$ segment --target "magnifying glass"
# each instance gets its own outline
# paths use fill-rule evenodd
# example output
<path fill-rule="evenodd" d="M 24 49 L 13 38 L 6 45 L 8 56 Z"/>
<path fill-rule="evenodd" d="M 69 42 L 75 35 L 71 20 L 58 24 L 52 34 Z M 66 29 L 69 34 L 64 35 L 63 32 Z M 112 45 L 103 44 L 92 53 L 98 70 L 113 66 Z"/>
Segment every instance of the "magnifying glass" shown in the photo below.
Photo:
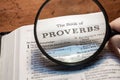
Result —
<path fill-rule="evenodd" d="M 66 66 L 73 66 L 82 65 L 86 64 L 90 62 L 98 56 L 104 47 L 106 43 L 113 35 L 118 34 L 118 32 L 112 31 L 110 27 L 109 26 L 108 18 L 106 13 L 103 7 L 98 0 L 45 0 L 45 1 L 38 11 L 35 21 L 34 26 L 34 36 L 38 47 L 44 55 L 45 56 L 52 61 L 58 64 Z"/>

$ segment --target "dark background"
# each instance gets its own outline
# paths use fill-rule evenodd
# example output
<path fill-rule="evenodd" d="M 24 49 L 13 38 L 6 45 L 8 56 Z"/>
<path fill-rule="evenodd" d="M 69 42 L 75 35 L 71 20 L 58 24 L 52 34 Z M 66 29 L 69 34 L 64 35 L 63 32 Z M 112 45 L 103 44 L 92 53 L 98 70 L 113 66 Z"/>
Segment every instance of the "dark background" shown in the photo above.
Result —
<path fill-rule="evenodd" d="M 34 23 L 34 19 L 36 15 L 37 11 L 42 3 L 43 3 L 44 0 L 0 0 L 0 32 L 10 31 L 14 30 L 19 27 L 24 26 L 22 25 L 32 24 Z M 108 14 L 109 18 L 109 21 L 111 21 L 120 16 L 120 0 L 99 0 L 102 4 L 106 10 Z M 50 12 L 51 10 L 49 9 L 46 11 Z M 54 0 L 59 2 L 60 0 Z M 78 0 L 81 1 L 86 1 L 84 0 Z M 92 4 L 90 3 L 88 2 L 88 4 Z M 80 4 L 76 4 L 76 6 L 78 5 Z M 62 1 L 66 1 L 64 0 L 62 0 Z M 53 13 L 49 14 L 52 15 L 52 14 Z M 68 2 L 67 5 L 69 4 Z"/>

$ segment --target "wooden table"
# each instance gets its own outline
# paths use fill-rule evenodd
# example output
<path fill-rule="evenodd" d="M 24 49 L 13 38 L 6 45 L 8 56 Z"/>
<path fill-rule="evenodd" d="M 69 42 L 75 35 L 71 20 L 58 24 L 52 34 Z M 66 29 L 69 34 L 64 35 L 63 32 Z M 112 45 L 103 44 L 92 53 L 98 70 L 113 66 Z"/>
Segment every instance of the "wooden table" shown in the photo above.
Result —
<path fill-rule="evenodd" d="M 34 20 L 36 13 L 40 6 L 43 2 L 45 0 L 1 0 L 0 3 L 0 32 L 12 31 L 19 27 L 24 26 L 22 25 L 33 24 L 34 22 Z M 106 10 L 108 14 L 109 18 L 110 21 L 120 16 L 120 0 L 98 0 L 102 3 Z M 57 0 L 58 2 L 61 0 Z M 64 0 L 63 0 L 61 1 L 66 1 Z M 75 5 L 80 5 L 78 4 L 77 4 Z M 50 9 L 47 10 L 50 11 Z"/>

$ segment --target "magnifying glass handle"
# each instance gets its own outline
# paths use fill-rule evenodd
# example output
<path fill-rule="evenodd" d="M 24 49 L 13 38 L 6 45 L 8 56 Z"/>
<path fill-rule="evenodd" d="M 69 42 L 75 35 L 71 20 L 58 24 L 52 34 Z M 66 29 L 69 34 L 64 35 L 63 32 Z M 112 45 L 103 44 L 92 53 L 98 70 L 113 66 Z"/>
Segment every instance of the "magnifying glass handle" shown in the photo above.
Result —
<path fill-rule="evenodd" d="M 111 33 L 111 37 L 113 37 L 115 35 L 120 35 L 120 32 L 116 31 L 117 30 L 112 30 Z"/>

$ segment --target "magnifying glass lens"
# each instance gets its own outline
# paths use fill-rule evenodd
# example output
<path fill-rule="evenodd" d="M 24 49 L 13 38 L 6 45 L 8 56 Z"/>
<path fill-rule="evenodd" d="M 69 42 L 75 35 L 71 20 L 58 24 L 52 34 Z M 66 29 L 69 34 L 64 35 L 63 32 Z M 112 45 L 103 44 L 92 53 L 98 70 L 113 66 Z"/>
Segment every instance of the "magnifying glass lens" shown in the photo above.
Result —
<path fill-rule="evenodd" d="M 39 14 L 38 19 L 36 25 L 36 34 L 39 48 L 43 53 L 44 54 L 49 58 L 49 57 L 55 60 L 66 63 L 74 63 L 83 61 L 89 58 L 95 54 L 99 49 L 104 40 L 106 33 L 106 23 L 105 18 L 103 13 L 96 3 L 92 0 L 50 0 L 42 9 L 42 10 Z"/>

